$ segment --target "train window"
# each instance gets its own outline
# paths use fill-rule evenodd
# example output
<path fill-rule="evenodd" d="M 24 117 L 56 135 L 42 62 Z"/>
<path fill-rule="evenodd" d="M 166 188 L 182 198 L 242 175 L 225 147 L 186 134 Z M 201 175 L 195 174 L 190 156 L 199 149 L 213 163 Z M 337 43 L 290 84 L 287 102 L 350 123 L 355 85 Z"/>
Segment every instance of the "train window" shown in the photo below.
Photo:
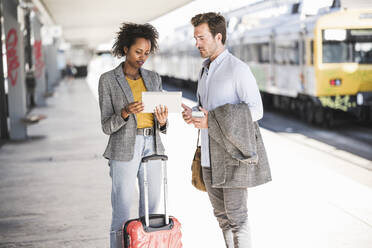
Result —
<path fill-rule="evenodd" d="M 269 63 L 270 59 L 270 52 L 269 43 L 261 43 L 263 44 L 258 44 L 258 49 L 257 49 L 259 53 L 258 52 L 259 59 L 258 59 L 260 63 Z"/>
<path fill-rule="evenodd" d="M 292 7 L 291 14 L 295 14 L 299 13 L 299 11 L 300 3 L 295 3 L 297 4 L 293 4 Z"/>
<path fill-rule="evenodd" d="M 336 41 L 326 41 L 328 42 L 323 42 L 323 63 L 336 63 L 347 62 L 351 62 L 349 58 L 350 57 L 349 52 L 349 50 L 346 42 Z"/>
<path fill-rule="evenodd" d="M 372 64 L 372 42 L 367 43 L 367 42 L 356 43 L 353 51 L 354 52 L 353 57 L 355 62 L 359 63 Z"/>
<path fill-rule="evenodd" d="M 323 50 L 322 48 L 323 55 L 322 59 L 323 63 L 345 63 L 349 62 L 364 64 L 372 64 L 372 29 L 350 29 L 346 30 L 343 30 L 343 36 L 339 36 L 335 37 L 328 35 L 328 30 L 323 30 L 322 35 L 323 33 Z"/>
<path fill-rule="evenodd" d="M 241 48 L 241 49 L 239 53 L 240 59 L 243 61 L 248 62 L 247 57 L 248 56 L 247 45 L 245 44 L 240 46 Z"/>
<path fill-rule="evenodd" d="M 239 55 L 239 46 L 237 45 L 233 45 L 235 46 L 230 47 L 230 50 L 232 54 L 241 59 Z"/>
<path fill-rule="evenodd" d="M 299 45 L 298 41 L 277 41 L 275 45 L 274 60 L 276 64 L 285 64 L 298 65 L 299 63 Z"/>
<path fill-rule="evenodd" d="M 303 65 L 306 65 L 306 58 L 305 53 L 306 55 L 305 51 L 306 47 L 305 46 L 305 41 L 301 41 L 301 47 L 302 45 L 301 51 L 301 55 L 300 55 L 302 62 Z"/>
<path fill-rule="evenodd" d="M 232 53 L 236 56 L 242 60 L 246 62 L 267 63 L 269 63 L 270 59 L 270 54 L 269 43 L 263 43 L 259 44 L 249 44 L 238 46 L 234 46 L 230 48 Z"/>
<path fill-rule="evenodd" d="M 259 45 L 257 44 L 248 44 L 246 47 L 246 52 L 247 50 L 246 56 L 247 54 L 246 61 L 249 62 L 259 62 Z"/>

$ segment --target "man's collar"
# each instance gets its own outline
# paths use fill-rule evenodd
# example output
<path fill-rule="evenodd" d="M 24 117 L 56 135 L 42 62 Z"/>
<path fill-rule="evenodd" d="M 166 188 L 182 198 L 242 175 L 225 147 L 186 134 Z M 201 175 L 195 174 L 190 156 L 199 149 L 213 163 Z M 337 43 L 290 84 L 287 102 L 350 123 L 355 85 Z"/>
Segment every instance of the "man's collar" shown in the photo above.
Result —
<path fill-rule="evenodd" d="M 209 67 L 209 65 L 211 62 L 209 58 L 205 60 L 204 60 L 202 65 L 204 65 L 202 66 L 208 69 Z"/>
<path fill-rule="evenodd" d="M 218 64 L 222 63 L 221 62 L 228 54 L 229 53 L 227 49 L 224 49 L 224 51 L 216 57 L 214 61 Z"/>
<path fill-rule="evenodd" d="M 209 68 L 208 67 L 210 66 L 208 66 L 209 64 L 214 62 L 218 64 L 220 64 L 222 61 L 229 53 L 228 49 L 224 49 L 224 51 L 220 54 L 211 62 L 209 58 L 203 61 L 203 67 Z"/>

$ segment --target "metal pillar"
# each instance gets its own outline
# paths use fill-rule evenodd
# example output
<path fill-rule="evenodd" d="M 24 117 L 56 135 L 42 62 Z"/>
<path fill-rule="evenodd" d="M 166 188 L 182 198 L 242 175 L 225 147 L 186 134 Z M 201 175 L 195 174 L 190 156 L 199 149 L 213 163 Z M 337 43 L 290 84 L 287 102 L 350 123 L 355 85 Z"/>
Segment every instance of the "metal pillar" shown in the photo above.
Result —
<path fill-rule="evenodd" d="M 31 12 L 30 8 L 24 8 L 25 12 L 24 17 L 24 22 L 25 26 L 23 32 L 25 33 L 24 38 L 25 58 L 26 80 L 26 104 L 29 110 L 30 110 L 36 105 L 35 100 L 35 94 L 36 82 L 34 74 L 32 50 L 31 39 Z"/>
<path fill-rule="evenodd" d="M 45 46 L 45 56 L 44 54 L 46 69 L 47 88 L 47 92 L 51 95 L 54 91 L 54 75 L 52 67 L 53 63 L 52 54 L 52 45 L 49 45 Z"/>
<path fill-rule="evenodd" d="M 5 84 L 3 66 L 3 58 L 2 53 L 3 55 L 2 44 L 2 18 L 1 20 L 2 14 L 2 10 L 1 1 L 0 3 L 0 139 L 8 139 L 9 137 L 8 126 L 7 119 L 8 113 L 7 100 L 5 90 Z"/>
<path fill-rule="evenodd" d="M 23 36 L 20 30 L 20 26 L 17 20 L 17 12 L 18 0 L 2 0 L 3 7 L 4 25 L 7 60 L 7 70 L 8 92 L 8 108 L 10 123 L 10 139 L 15 140 L 27 139 L 27 132 L 26 123 L 23 121 L 26 115 L 27 108 L 26 105 L 26 91 L 25 80 L 24 57 Z"/>
<path fill-rule="evenodd" d="M 31 20 L 30 18 L 31 14 L 31 10 L 28 8 L 26 8 L 25 11 L 24 19 L 25 27 L 25 35 L 24 39 L 25 51 L 25 63 L 29 71 L 33 66 L 32 52 L 31 39 Z"/>
<path fill-rule="evenodd" d="M 45 67 L 44 59 L 43 54 L 43 49 L 41 35 L 41 30 L 42 24 L 36 15 L 31 21 L 31 26 L 34 36 L 33 52 L 33 56 L 34 74 L 36 82 L 35 97 L 35 102 L 37 106 L 46 106 L 45 96 L 46 92 Z"/>
<path fill-rule="evenodd" d="M 47 77 L 47 85 L 48 93 L 52 93 L 54 90 L 54 88 L 58 83 L 60 79 L 60 71 L 58 70 L 57 63 L 57 48 L 55 44 L 51 44 L 53 45 L 49 45 L 45 46 L 46 55 L 45 57 L 45 61 Z"/>

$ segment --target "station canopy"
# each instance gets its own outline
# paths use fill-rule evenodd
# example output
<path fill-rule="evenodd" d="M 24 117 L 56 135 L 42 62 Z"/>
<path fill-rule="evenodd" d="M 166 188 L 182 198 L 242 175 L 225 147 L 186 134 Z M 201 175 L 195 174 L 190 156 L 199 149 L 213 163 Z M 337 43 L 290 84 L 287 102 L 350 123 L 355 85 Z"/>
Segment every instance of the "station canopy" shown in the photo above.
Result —
<path fill-rule="evenodd" d="M 32 0 L 36 7 L 40 12 L 47 25 L 57 25 L 61 27 L 63 38 L 68 42 L 75 45 L 86 45 L 93 48 L 99 44 L 107 42 L 113 39 L 121 23 L 126 22 L 144 23 L 149 22 L 175 9 L 180 8 L 193 0 L 130 0 L 45 0 Z"/>

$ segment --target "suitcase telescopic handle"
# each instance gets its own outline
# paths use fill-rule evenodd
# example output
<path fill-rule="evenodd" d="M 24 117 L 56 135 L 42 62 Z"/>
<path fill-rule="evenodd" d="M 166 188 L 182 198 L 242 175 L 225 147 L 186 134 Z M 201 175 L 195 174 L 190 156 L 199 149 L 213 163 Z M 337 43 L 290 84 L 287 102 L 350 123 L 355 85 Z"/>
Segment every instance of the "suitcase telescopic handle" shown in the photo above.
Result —
<path fill-rule="evenodd" d="M 161 155 L 153 154 L 154 155 L 147 156 L 142 158 L 144 177 L 144 189 L 145 211 L 145 223 L 148 228 L 149 226 L 149 216 L 148 195 L 148 188 L 147 169 L 147 165 L 148 161 L 155 160 L 161 160 L 162 162 L 162 173 L 164 189 L 164 204 L 165 220 L 165 224 L 168 225 L 169 223 L 169 217 L 167 209 L 168 201 L 168 195 L 167 174 L 167 169 L 166 162 L 169 158 L 165 155 Z"/>
<path fill-rule="evenodd" d="M 147 156 L 142 158 L 142 163 L 145 163 L 151 160 L 158 160 L 167 161 L 168 159 L 169 158 L 165 155 L 164 155 L 152 154 L 154 155 Z"/>

